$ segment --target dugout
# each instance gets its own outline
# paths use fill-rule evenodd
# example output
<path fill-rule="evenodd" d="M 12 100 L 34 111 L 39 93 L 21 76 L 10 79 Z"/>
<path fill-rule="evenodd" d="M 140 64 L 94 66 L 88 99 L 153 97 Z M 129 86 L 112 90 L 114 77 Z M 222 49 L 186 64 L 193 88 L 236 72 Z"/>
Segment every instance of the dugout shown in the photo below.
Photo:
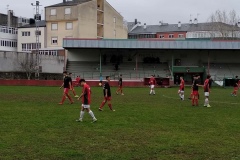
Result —
<path fill-rule="evenodd" d="M 123 40 L 101 39 L 81 39 L 65 38 L 63 41 L 63 46 L 66 50 L 67 54 L 65 65 L 65 69 L 88 80 L 98 80 L 106 75 L 109 75 L 117 81 L 119 74 L 123 74 L 125 80 L 141 82 L 145 84 L 146 79 L 152 75 L 161 78 L 169 79 L 169 85 L 179 85 L 179 76 L 183 76 L 187 83 L 191 84 L 193 74 L 200 74 L 202 78 L 202 82 L 208 73 L 212 74 L 213 80 L 222 80 L 226 77 L 233 77 L 238 74 L 236 70 L 235 74 L 230 72 L 226 69 L 230 67 L 225 64 L 239 65 L 240 56 L 239 52 L 240 48 L 240 41 L 227 41 L 205 40 L 161 40 L 157 39 L 143 40 L 140 39 L 136 40 Z M 119 56 L 120 58 L 119 63 L 111 62 L 111 56 Z"/>

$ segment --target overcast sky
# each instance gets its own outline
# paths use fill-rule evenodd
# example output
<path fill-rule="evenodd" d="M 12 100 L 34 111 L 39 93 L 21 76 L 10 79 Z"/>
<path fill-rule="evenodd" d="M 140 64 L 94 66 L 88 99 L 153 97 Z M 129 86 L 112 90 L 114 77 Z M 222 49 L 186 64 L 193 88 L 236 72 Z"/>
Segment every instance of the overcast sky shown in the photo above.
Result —
<path fill-rule="evenodd" d="M 133 21 L 136 17 L 140 22 L 150 24 L 158 24 L 160 20 L 166 23 L 176 23 L 180 20 L 183 24 L 189 22 L 190 16 L 192 14 L 192 19 L 196 18 L 199 13 L 198 19 L 200 23 L 208 20 L 210 14 L 217 10 L 217 9 L 229 11 L 235 9 L 240 16 L 240 0 L 107 0 L 116 10 L 122 14 L 127 21 Z M 16 16 L 26 17 L 30 18 L 34 12 L 34 7 L 31 6 L 32 1 L 34 4 L 36 0 L 0 0 L 0 13 L 7 13 L 7 5 L 9 5 L 9 9 L 14 10 Z M 40 11 L 44 10 L 44 6 L 46 6 L 61 2 L 63 0 L 39 0 L 41 5 Z"/>

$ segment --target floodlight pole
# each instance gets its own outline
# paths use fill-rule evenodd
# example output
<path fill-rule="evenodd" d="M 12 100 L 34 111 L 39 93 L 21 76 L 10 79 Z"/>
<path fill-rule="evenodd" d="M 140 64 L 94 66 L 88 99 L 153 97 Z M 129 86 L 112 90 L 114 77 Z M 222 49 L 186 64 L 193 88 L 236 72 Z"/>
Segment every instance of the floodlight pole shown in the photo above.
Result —
<path fill-rule="evenodd" d="M 36 48 L 35 52 L 36 56 L 35 65 L 36 68 L 35 73 L 35 79 L 39 79 L 39 67 L 40 63 L 39 54 L 39 32 L 40 34 L 39 29 L 39 23 L 40 19 L 39 8 L 41 6 L 39 1 L 36 1 L 36 4 L 31 3 L 31 5 L 35 7 L 36 9 L 36 13 L 34 17 L 35 17 L 35 22 L 36 28 L 35 32 L 36 40 Z"/>

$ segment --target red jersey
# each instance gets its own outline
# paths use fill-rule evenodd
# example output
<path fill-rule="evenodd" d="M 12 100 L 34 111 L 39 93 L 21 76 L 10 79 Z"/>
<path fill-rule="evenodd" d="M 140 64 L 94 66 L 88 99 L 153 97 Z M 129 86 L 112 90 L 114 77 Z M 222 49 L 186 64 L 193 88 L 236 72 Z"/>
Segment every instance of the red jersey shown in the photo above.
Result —
<path fill-rule="evenodd" d="M 151 77 L 149 83 L 151 85 L 155 85 L 156 83 L 156 81 L 154 77 Z"/>
<path fill-rule="evenodd" d="M 76 83 L 79 83 L 80 79 L 80 77 L 77 77 L 76 79 Z"/>
<path fill-rule="evenodd" d="M 180 90 L 184 91 L 185 85 L 185 81 L 182 79 L 180 83 Z"/>
<path fill-rule="evenodd" d="M 209 92 L 210 91 L 209 86 L 209 79 L 206 79 L 204 83 L 204 92 Z"/>
<path fill-rule="evenodd" d="M 82 100 L 82 104 L 86 105 L 90 105 L 91 99 L 91 93 L 90 86 L 86 84 L 84 84 L 82 92 L 83 93 Z"/>

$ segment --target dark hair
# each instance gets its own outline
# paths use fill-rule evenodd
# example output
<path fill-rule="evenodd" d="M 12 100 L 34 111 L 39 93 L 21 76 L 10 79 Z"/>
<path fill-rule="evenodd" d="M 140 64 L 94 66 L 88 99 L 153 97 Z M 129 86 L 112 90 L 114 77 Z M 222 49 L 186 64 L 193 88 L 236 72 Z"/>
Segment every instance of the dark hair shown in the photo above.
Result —
<path fill-rule="evenodd" d="M 238 76 L 235 77 L 238 78 Z"/>
<path fill-rule="evenodd" d="M 122 76 L 122 74 L 119 75 Z"/>
<path fill-rule="evenodd" d="M 106 76 L 106 80 L 107 79 L 111 76 Z"/>
<path fill-rule="evenodd" d="M 85 79 L 80 79 L 79 83 L 80 81 L 80 83 L 85 82 L 86 82 Z"/>
<path fill-rule="evenodd" d="M 211 77 L 211 75 L 207 75 L 207 79 L 210 79 Z"/>
<path fill-rule="evenodd" d="M 70 76 L 72 73 L 69 73 Z"/>
<path fill-rule="evenodd" d="M 67 71 L 62 72 L 66 74 L 67 74 Z"/>
<path fill-rule="evenodd" d="M 198 77 L 200 75 L 196 74 L 195 77 Z"/>

